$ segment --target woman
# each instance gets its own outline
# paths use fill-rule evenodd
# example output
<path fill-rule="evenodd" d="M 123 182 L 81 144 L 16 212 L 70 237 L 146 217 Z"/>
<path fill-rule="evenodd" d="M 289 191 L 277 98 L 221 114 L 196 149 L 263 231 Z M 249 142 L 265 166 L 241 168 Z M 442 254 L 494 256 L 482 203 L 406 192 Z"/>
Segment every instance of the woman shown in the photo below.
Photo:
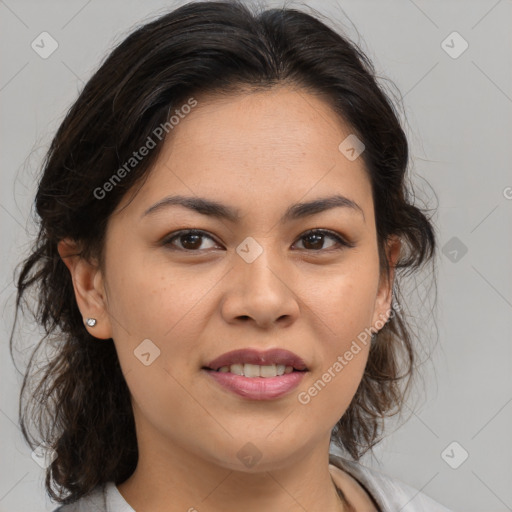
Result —
<path fill-rule="evenodd" d="M 409 146 L 391 102 L 377 84 L 371 63 L 357 47 L 310 15 L 285 8 L 256 13 L 236 2 L 196 2 L 183 6 L 138 29 L 113 51 L 83 90 L 59 128 L 48 153 L 36 197 L 36 208 L 41 220 L 39 237 L 18 278 L 18 309 L 31 286 L 39 287 L 37 319 L 48 333 L 39 346 L 52 345 L 54 351 L 35 391 L 28 398 L 21 422 L 26 441 L 43 446 L 49 458 L 45 484 L 51 497 L 62 504 L 56 511 L 229 511 L 243 508 L 249 511 L 444 511 L 448 510 L 405 484 L 358 464 L 359 458 L 379 441 L 384 416 L 400 411 L 414 369 L 413 337 L 396 301 L 401 276 L 431 262 L 436 249 L 434 230 L 427 216 L 410 202 L 405 180 Z M 47 411 L 52 421 L 37 423 L 39 441 L 31 441 L 28 426 L 34 407 Z M 331 441 L 343 451 L 343 457 L 328 453 Z M 22 391 L 34 380 L 28 368 Z"/>

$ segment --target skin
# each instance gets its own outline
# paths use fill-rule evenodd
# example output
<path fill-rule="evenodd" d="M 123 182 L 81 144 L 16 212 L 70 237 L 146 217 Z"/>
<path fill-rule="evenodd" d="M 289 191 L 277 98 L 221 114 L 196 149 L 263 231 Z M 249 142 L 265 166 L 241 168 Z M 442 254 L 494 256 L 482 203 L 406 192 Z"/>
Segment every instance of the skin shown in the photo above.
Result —
<path fill-rule="evenodd" d="M 231 512 L 243 508 L 248 511 L 348 510 L 338 501 L 331 475 L 358 510 L 375 510 L 363 488 L 351 477 L 327 464 L 331 430 L 349 406 L 364 373 L 369 343 L 305 406 L 297 401 L 298 393 L 308 390 L 365 329 L 389 318 L 393 275 L 380 275 L 371 186 L 361 157 L 350 162 L 337 148 L 351 131 L 322 99 L 285 85 L 261 92 L 242 93 L 228 98 L 198 97 L 199 104 L 172 131 L 157 162 L 139 193 L 126 195 L 107 225 L 104 268 L 71 255 L 76 248 L 70 240 L 61 241 L 58 251 L 71 272 L 78 305 L 84 318 L 95 317 L 98 325 L 86 328 L 98 339 L 113 339 L 132 398 L 140 458 L 134 474 L 117 488 L 135 510 Z M 302 356 L 309 369 L 298 388 L 280 399 L 262 401 L 246 400 L 220 387 L 201 368 L 222 353 L 243 347 L 263 350 L 280 346 Z M 145 210 L 169 194 L 210 198 L 240 210 L 240 220 L 235 223 L 203 215 L 181 206 L 166 207 L 141 218 Z M 355 209 L 339 207 L 281 225 L 279 219 L 291 204 L 331 196 L 337 192 L 357 202 L 365 216 Z M 249 264 L 235 250 L 249 235 L 264 249 L 261 255 Z M 147 367 L 133 353 L 144 339 L 151 339 L 161 354 Z M 313 228 L 332 230 L 356 245 L 346 248 L 327 235 L 316 244 L 303 234 Z M 198 228 L 209 234 L 196 242 L 184 236 L 164 246 L 165 237 L 182 229 Z M 252 468 L 243 464 L 236 454 L 250 441 L 262 457 Z M 392 266 L 399 255 L 399 240 L 393 238 L 388 245 L 387 258 Z"/>

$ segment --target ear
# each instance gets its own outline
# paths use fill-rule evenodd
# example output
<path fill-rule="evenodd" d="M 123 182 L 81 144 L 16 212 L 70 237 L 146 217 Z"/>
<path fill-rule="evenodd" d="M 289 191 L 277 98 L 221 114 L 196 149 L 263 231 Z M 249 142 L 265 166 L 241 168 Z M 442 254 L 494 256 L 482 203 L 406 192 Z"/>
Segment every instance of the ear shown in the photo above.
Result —
<path fill-rule="evenodd" d="M 112 337 L 112 332 L 105 291 L 102 273 L 98 265 L 90 262 L 80 256 L 78 246 L 75 242 L 69 239 L 63 239 L 58 244 L 58 251 L 62 260 L 70 271 L 77 303 L 84 319 L 84 325 L 91 335 L 97 338 L 104 339 L 108 339 Z M 88 326 L 85 321 L 88 317 L 97 319 L 97 324 L 93 327 Z"/>
<path fill-rule="evenodd" d="M 395 267 L 400 255 L 401 241 L 398 236 L 394 235 L 388 238 L 385 251 L 389 266 L 389 274 L 383 272 L 380 278 L 373 317 L 372 322 L 372 326 L 379 331 L 384 325 L 391 314 L 392 297 L 393 285 L 395 277 Z"/>

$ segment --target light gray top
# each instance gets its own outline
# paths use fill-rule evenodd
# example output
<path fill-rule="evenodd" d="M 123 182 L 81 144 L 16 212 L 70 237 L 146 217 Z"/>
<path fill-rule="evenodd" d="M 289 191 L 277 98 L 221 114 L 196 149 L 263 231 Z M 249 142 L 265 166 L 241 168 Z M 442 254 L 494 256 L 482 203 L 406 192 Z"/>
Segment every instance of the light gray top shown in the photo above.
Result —
<path fill-rule="evenodd" d="M 358 481 L 377 504 L 380 512 L 453 512 L 452 510 L 445 507 L 427 496 L 423 493 L 397 479 L 387 476 L 379 471 L 365 466 L 359 463 L 348 460 L 334 454 L 330 454 L 330 462 L 345 471 Z"/>
<path fill-rule="evenodd" d="M 381 512 L 454 512 L 441 505 L 422 493 L 397 479 L 387 476 L 376 470 L 330 453 L 330 462 L 345 471 L 358 481 L 373 498 Z M 125 500 L 118 490 L 114 482 L 108 482 L 104 486 L 96 488 L 93 492 L 72 504 L 63 505 L 52 512 L 136 512 Z"/>

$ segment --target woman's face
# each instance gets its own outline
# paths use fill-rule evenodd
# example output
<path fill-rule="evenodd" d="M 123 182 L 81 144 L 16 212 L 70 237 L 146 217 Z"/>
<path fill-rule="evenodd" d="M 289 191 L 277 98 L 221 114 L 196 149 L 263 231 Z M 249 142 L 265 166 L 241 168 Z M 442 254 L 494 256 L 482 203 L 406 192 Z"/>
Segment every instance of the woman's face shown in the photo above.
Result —
<path fill-rule="evenodd" d="M 109 220 L 106 237 L 104 274 L 96 269 L 90 290 L 78 297 L 83 317 L 98 317 L 98 325 L 88 331 L 100 338 L 113 338 L 123 372 L 131 393 L 139 442 L 174 454 L 179 450 L 225 467 L 244 470 L 276 468 L 295 461 L 316 446 L 328 447 L 331 429 L 346 411 L 363 376 L 369 348 L 368 328 L 381 327 L 389 315 L 390 285 L 380 274 L 371 186 L 362 161 L 340 145 L 351 133 L 324 101 L 304 91 L 283 87 L 221 99 L 196 97 L 198 104 L 174 126 L 156 165 L 138 194 L 126 196 Z M 207 368 L 219 356 L 238 349 L 250 349 L 258 353 L 274 349 L 288 350 L 303 360 L 308 371 L 287 373 L 263 383 L 263 377 L 234 376 L 241 367 L 231 366 L 215 375 Z M 189 197 L 189 207 L 172 202 L 150 209 L 167 197 Z M 191 207 L 201 199 L 223 205 L 219 209 Z M 276 353 L 263 363 L 290 366 L 290 359 L 275 360 Z M 189 229 L 201 230 L 200 236 L 180 233 Z M 296 206 L 326 199 L 316 207 Z M 274 371 L 251 366 L 244 371 Z M 246 363 L 256 363 L 256 359 L 245 353 Z M 314 228 L 331 232 L 309 235 Z M 232 218 L 218 212 L 232 212 Z"/>

